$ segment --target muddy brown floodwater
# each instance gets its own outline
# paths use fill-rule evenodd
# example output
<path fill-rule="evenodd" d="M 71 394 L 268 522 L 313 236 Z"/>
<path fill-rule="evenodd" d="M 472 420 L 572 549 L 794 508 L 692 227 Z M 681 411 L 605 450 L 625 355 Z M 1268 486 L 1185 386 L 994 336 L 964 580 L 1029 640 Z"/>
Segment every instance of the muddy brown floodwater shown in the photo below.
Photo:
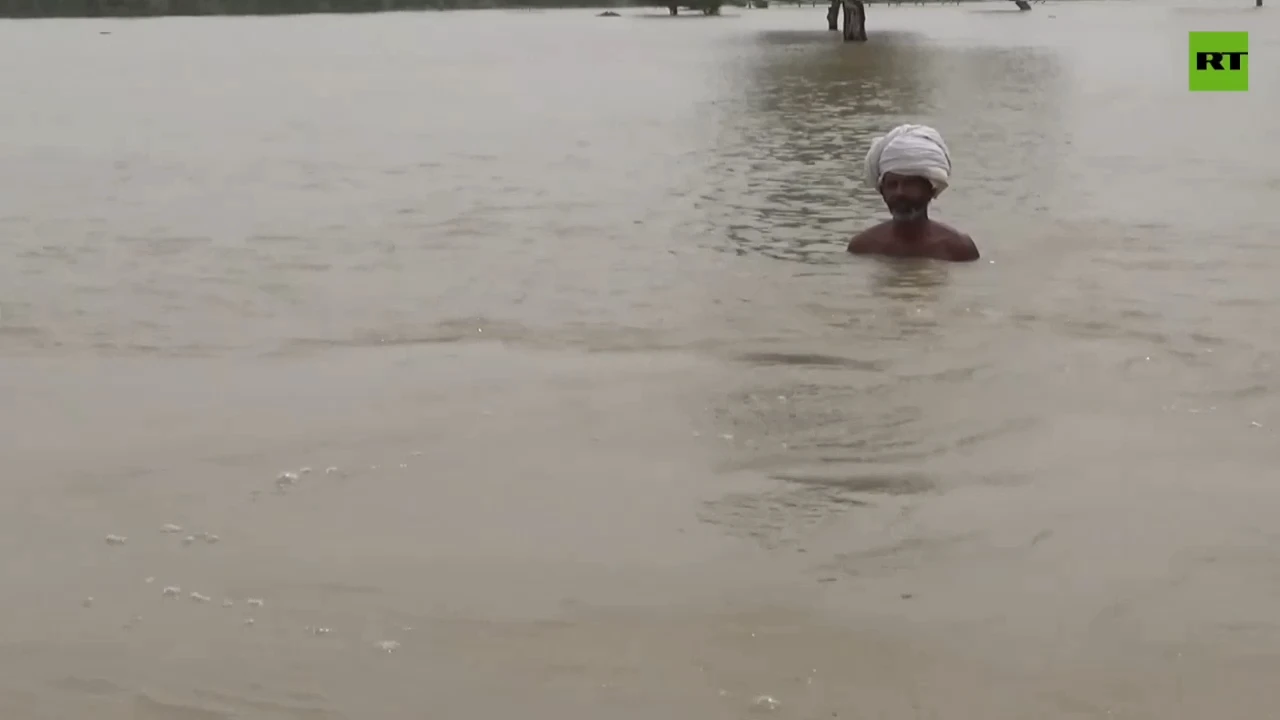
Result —
<path fill-rule="evenodd" d="M 821 8 L 740 10 L 709 20 L 634 8 L 609 21 L 584 11 L 0 23 L 0 422 L 0 716 L 14 720 L 445 719 L 665 720 L 870 718 L 967 720 L 1107 718 L 1257 720 L 1280 703 L 1280 421 L 1278 353 L 1280 146 L 1276 13 L 1218 0 L 1210 4 L 1050 3 L 1020 14 L 1008 3 L 870 8 L 871 43 L 847 46 L 825 31 Z M 936 213 L 975 236 L 984 260 L 968 266 L 897 265 L 845 256 L 844 241 L 883 212 L 857 180 L 868 140 L 903 120 L 936 124 L 952 144 L 956 174 Z M 1190 94 L 1185 87 L 1187 30 L 1250 30 L 1253 88 L 1246 94 Z"/>

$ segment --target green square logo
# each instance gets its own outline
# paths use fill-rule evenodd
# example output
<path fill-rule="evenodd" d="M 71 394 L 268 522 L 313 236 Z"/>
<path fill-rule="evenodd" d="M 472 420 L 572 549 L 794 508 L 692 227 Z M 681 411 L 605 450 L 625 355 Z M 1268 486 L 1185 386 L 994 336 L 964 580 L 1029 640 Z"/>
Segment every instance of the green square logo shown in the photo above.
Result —
<path fill-rule="evenodd" d="M 1189 32 L 1189 90 L 1193 92 L 1244 92 L 1249 90 L 1248 32 L 1193 32 Z"/>

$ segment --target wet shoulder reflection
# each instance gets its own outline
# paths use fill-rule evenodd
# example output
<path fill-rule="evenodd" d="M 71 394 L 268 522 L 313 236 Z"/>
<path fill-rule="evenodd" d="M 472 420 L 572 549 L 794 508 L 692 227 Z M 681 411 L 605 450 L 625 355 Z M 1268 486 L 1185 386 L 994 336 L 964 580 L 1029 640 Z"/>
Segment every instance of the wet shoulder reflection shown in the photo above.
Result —
<path fill-rule="evenodd" d="M 950 278 L 951 268 L 945 264 L 934 260 L 907 258 L 878 258 L 873 261 L 873 269 L 870 275 L 870 287 L 875 295 L 890 299 L 924 303 L 933 303 L 938 301 Z"/>

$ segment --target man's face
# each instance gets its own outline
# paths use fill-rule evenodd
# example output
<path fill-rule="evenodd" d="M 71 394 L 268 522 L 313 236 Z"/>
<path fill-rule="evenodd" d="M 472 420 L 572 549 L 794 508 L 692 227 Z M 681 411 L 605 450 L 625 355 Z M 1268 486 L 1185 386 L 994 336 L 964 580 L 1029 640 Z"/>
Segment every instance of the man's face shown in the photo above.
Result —
<path fill-rule="evenodd" d="M 881 181 L 879 190 L 894 220 L 909 220 L 918 219 L 926 215 L 927 207 L 934 195 L 931 183 L 924 178 L 886 173 Z"/>

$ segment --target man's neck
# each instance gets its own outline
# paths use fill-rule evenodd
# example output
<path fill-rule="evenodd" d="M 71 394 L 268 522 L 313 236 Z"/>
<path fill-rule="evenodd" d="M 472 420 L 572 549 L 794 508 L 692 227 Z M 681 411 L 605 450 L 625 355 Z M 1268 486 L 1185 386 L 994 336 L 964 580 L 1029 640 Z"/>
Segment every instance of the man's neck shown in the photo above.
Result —
<path fill-rule="evenodd" d="M 930 223 L 928 216 L 927 211 L 923 211 L 918 215 L 907 218 L 892 218 L 892 226 L 895 234 L 904 239 L 919 239 L 925 236 Z"/>

